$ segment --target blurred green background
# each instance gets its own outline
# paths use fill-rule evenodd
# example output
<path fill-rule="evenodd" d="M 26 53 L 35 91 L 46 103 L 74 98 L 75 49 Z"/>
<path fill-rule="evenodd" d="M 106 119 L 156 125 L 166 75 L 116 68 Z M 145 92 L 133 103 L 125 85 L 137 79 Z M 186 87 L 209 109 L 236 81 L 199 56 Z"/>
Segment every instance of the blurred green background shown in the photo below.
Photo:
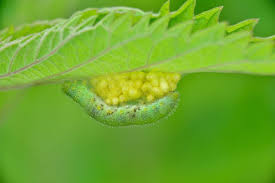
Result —
<path fill-rule="evenodd" d="M 275 99 L 275 77 L 270 77 L 229 74 L 220 74 L 202 73 L 185 76 L 179 85 L 179 90 L 181 94 L 181 102 L 175 114 L 164 120 L 152 126 L 131 128 L 109 128 L 101 125 L 92 119 L 76 104 L 62 93 L 58 85 L 39 86 L 17 91 L 0 92 L 0 183 L 89 183 L 93 182 L 114 183 L 139 183 L 143 182 L 158 183 L 178 182 L 189 183 L 274 183 L 274 145 Z M 137 7 L 147 11 L 158 11 L 164 0 L 0 0 L 0 28 L 7 26 L 60 17 L 69 17 L 73 12 L 90 7 L 125 6 Z M 267 36 L 275 34 L 275 0 L 197 0 L 196 14 L 219 5 L 225 5 L 220 19 L 232 24 L 247 18 L 260 18 L 261 20 L 255 31 L 256 36 Z M 177 9 L 185 0 L 172 0 L 172 8 Z"/>

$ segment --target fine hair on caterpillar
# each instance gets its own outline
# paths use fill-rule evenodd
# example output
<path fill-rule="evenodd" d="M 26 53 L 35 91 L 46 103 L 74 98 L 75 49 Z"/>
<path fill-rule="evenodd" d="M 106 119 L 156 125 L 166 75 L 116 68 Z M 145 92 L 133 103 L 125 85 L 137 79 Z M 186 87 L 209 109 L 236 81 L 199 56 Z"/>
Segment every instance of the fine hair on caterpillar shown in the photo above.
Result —
<path fill-rule="evenodd" d="M 103 124 L 110 126 L 128 126 L 152 124 L 166 117 L 174 111 L 179 101 L 179 93 L 175 91 L 178 82 L 180 78 L 180 75 L 173 73 L 149 72 L 136 72 L 134 73 L 120 74 L 109 76 L 102 76 L 86 81 L 68 81 L 63 84 L 63 91 L 86 110 L 89 115 Z"/>

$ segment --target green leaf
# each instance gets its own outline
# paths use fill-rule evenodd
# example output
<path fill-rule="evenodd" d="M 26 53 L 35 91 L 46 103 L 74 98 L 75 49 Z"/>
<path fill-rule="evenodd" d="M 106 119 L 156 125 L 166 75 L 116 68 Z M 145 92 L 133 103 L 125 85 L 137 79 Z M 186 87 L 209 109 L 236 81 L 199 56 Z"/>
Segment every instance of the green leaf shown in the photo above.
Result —
<path fill-rule="evenodd" d="M 251 42 L 255 42 L 255 43 L 259 42 L 268 41 L 275 41 L 275 35 L 272 36 L 264 38 L 260 37 L 256 37 L 252 38 Z"/>
<path fill-rule="evenodd" d="M 170 0 L 165 3 L 158 14 L 148 13 L 137 9 L 121 7 L 115 8 L 89 9 L 75 13 L 69 19 L 37 23 L 16 28 L 10 27 L 0 32 L 0 89 L 8 89 L 52 82 L 61 82 L 65 80 L 91 77 L 109 73 L 128 72 L 138 70 L 158 70 L 170 72 L 179 72 L 183 74 L 202 72 L 230 72 L 269 75 L 275 75 L 275 36 L 267 38 L 254 38 L 252 31 L 257 21 L 256 19 L 248 20 L 232 26 L 217 22 L 222 8 L 218 7 L 194 16 L 195 0 L 189 0 L 174 12 L 170 12 Z"/>
<path fill-rule="evenodd" d="M 192 19 L 194 15 L 194 11 L 196 2 L 195 0 L 189 0 L 181 6 L 177 11 L 172 13 L 171 18 L 169 23 L 170 23 L 169 27 L 171 27 L 179 23 L 181 23 L 185 21 L 190 20 Z"/>
<path fill-rule="evenodd" d="M 213 9 L 202 13 L 196 16 L 195 17 L 195 21 L 194 25 L 193 32 L 204 29 L 210 26 L 214 25 L 218 23 L 220 14 L 223 8 L 224 7 L 216 7 L 218 8 L 213 8 Z"/>
<path fill-rule="evenodd" d="M 17 28 L 16 29 L 12 26 L 0 32 L 0 41 L 3 41 L 8 39 L 8 41 L 12 41 L 17 39 L 31 34 L 38 33 L 42 31 L 51 27 L 57 23 L 63 21 L 60 19 L 58 19 L 53 21 L 47 22 L 49 21 L 41 22 L 37 22 L 33 24 L 29 24 L 23 25 Z"/>
<path fill-rule="evenodd" d="M 170 11 L 170 0 L 169 0 L 165 3 L 164 4 L 161 8 L 160 11 L 160 16 L 162 16 L 169 15 Z"/>
<path fill-rule="evenodd" d="M 257 19 L 248 19 L 250 20 L 246 20 L 235 25 L 229 26 L 227 29 L 227 33 L 230 34 L 237 32 L 244 31 L 253 31 L 254 27 L 255 27 L 259 20 Z"/>

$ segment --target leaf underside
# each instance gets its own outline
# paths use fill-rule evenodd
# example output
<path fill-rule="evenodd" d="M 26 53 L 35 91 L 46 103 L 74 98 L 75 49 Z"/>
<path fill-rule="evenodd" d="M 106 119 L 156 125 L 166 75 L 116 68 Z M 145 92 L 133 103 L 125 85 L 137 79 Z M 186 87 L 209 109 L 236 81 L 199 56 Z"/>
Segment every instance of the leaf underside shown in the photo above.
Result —
<path fill-rule="evenodd" d="M 0 90 L 29 86 L 37 84 L 61 81 L 65 80 L 91 77 L 104 74 L 142 70 L 157 70 L 171 72 L 178 72 L 184 74 L 200 72 L 225 72 L 267 75 L 275 75 L 275 35 L 268 38 L 256 38 L 252 35 L 254 27 L 258 20 L 253 18 L 232 26 L 219 22 L 219 16 L 222 8 L 218 7 L 194 16 L 195 0 L 189 0 L 174 12 L 170 12 L 169 1 L 165 3 L 158 14 L 125 7 L 118 8 L 88 9 L 74 14 L 68 19 L 60 19 L 49 22 L 39 22 L 29 25 L 24 25 L 18 28 L 8 28 L 0 32 Z"/>

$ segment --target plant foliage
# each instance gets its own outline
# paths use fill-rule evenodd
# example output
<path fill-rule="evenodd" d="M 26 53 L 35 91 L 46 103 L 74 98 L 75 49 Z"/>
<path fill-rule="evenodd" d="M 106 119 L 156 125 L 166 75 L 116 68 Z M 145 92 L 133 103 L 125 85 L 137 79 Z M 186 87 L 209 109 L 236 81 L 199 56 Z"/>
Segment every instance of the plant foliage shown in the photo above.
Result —
<path fill-rule="evenodd" d="M 218 7 L 194 16 L 195 0 L 188 0 L 176 12 L 170 12 L 170 0 L 165 3 L 158 14 L 125 7 L 117 8 L 89 9 L 76 13 L 68 19 L 60 19 L 49 22 L 40 22 L 15 28 L 8 28 L 0 32 L 0 89 L 7 89 L 28 86 L 40 83 L 56 82 L 64 80 L 97 76 L 102 74 L 142 70 L 160 70 L 166 72 L 178 72 L 184 74 L 200 72 L 227 72 L 269 75 L 275 75 L 275 36 L 267 38 L 253 38 L 253 29 L 258 20 L 252 19 L 230 26 L 225 23 L 220 23 L 219 18 L 222 8 Z"/>

